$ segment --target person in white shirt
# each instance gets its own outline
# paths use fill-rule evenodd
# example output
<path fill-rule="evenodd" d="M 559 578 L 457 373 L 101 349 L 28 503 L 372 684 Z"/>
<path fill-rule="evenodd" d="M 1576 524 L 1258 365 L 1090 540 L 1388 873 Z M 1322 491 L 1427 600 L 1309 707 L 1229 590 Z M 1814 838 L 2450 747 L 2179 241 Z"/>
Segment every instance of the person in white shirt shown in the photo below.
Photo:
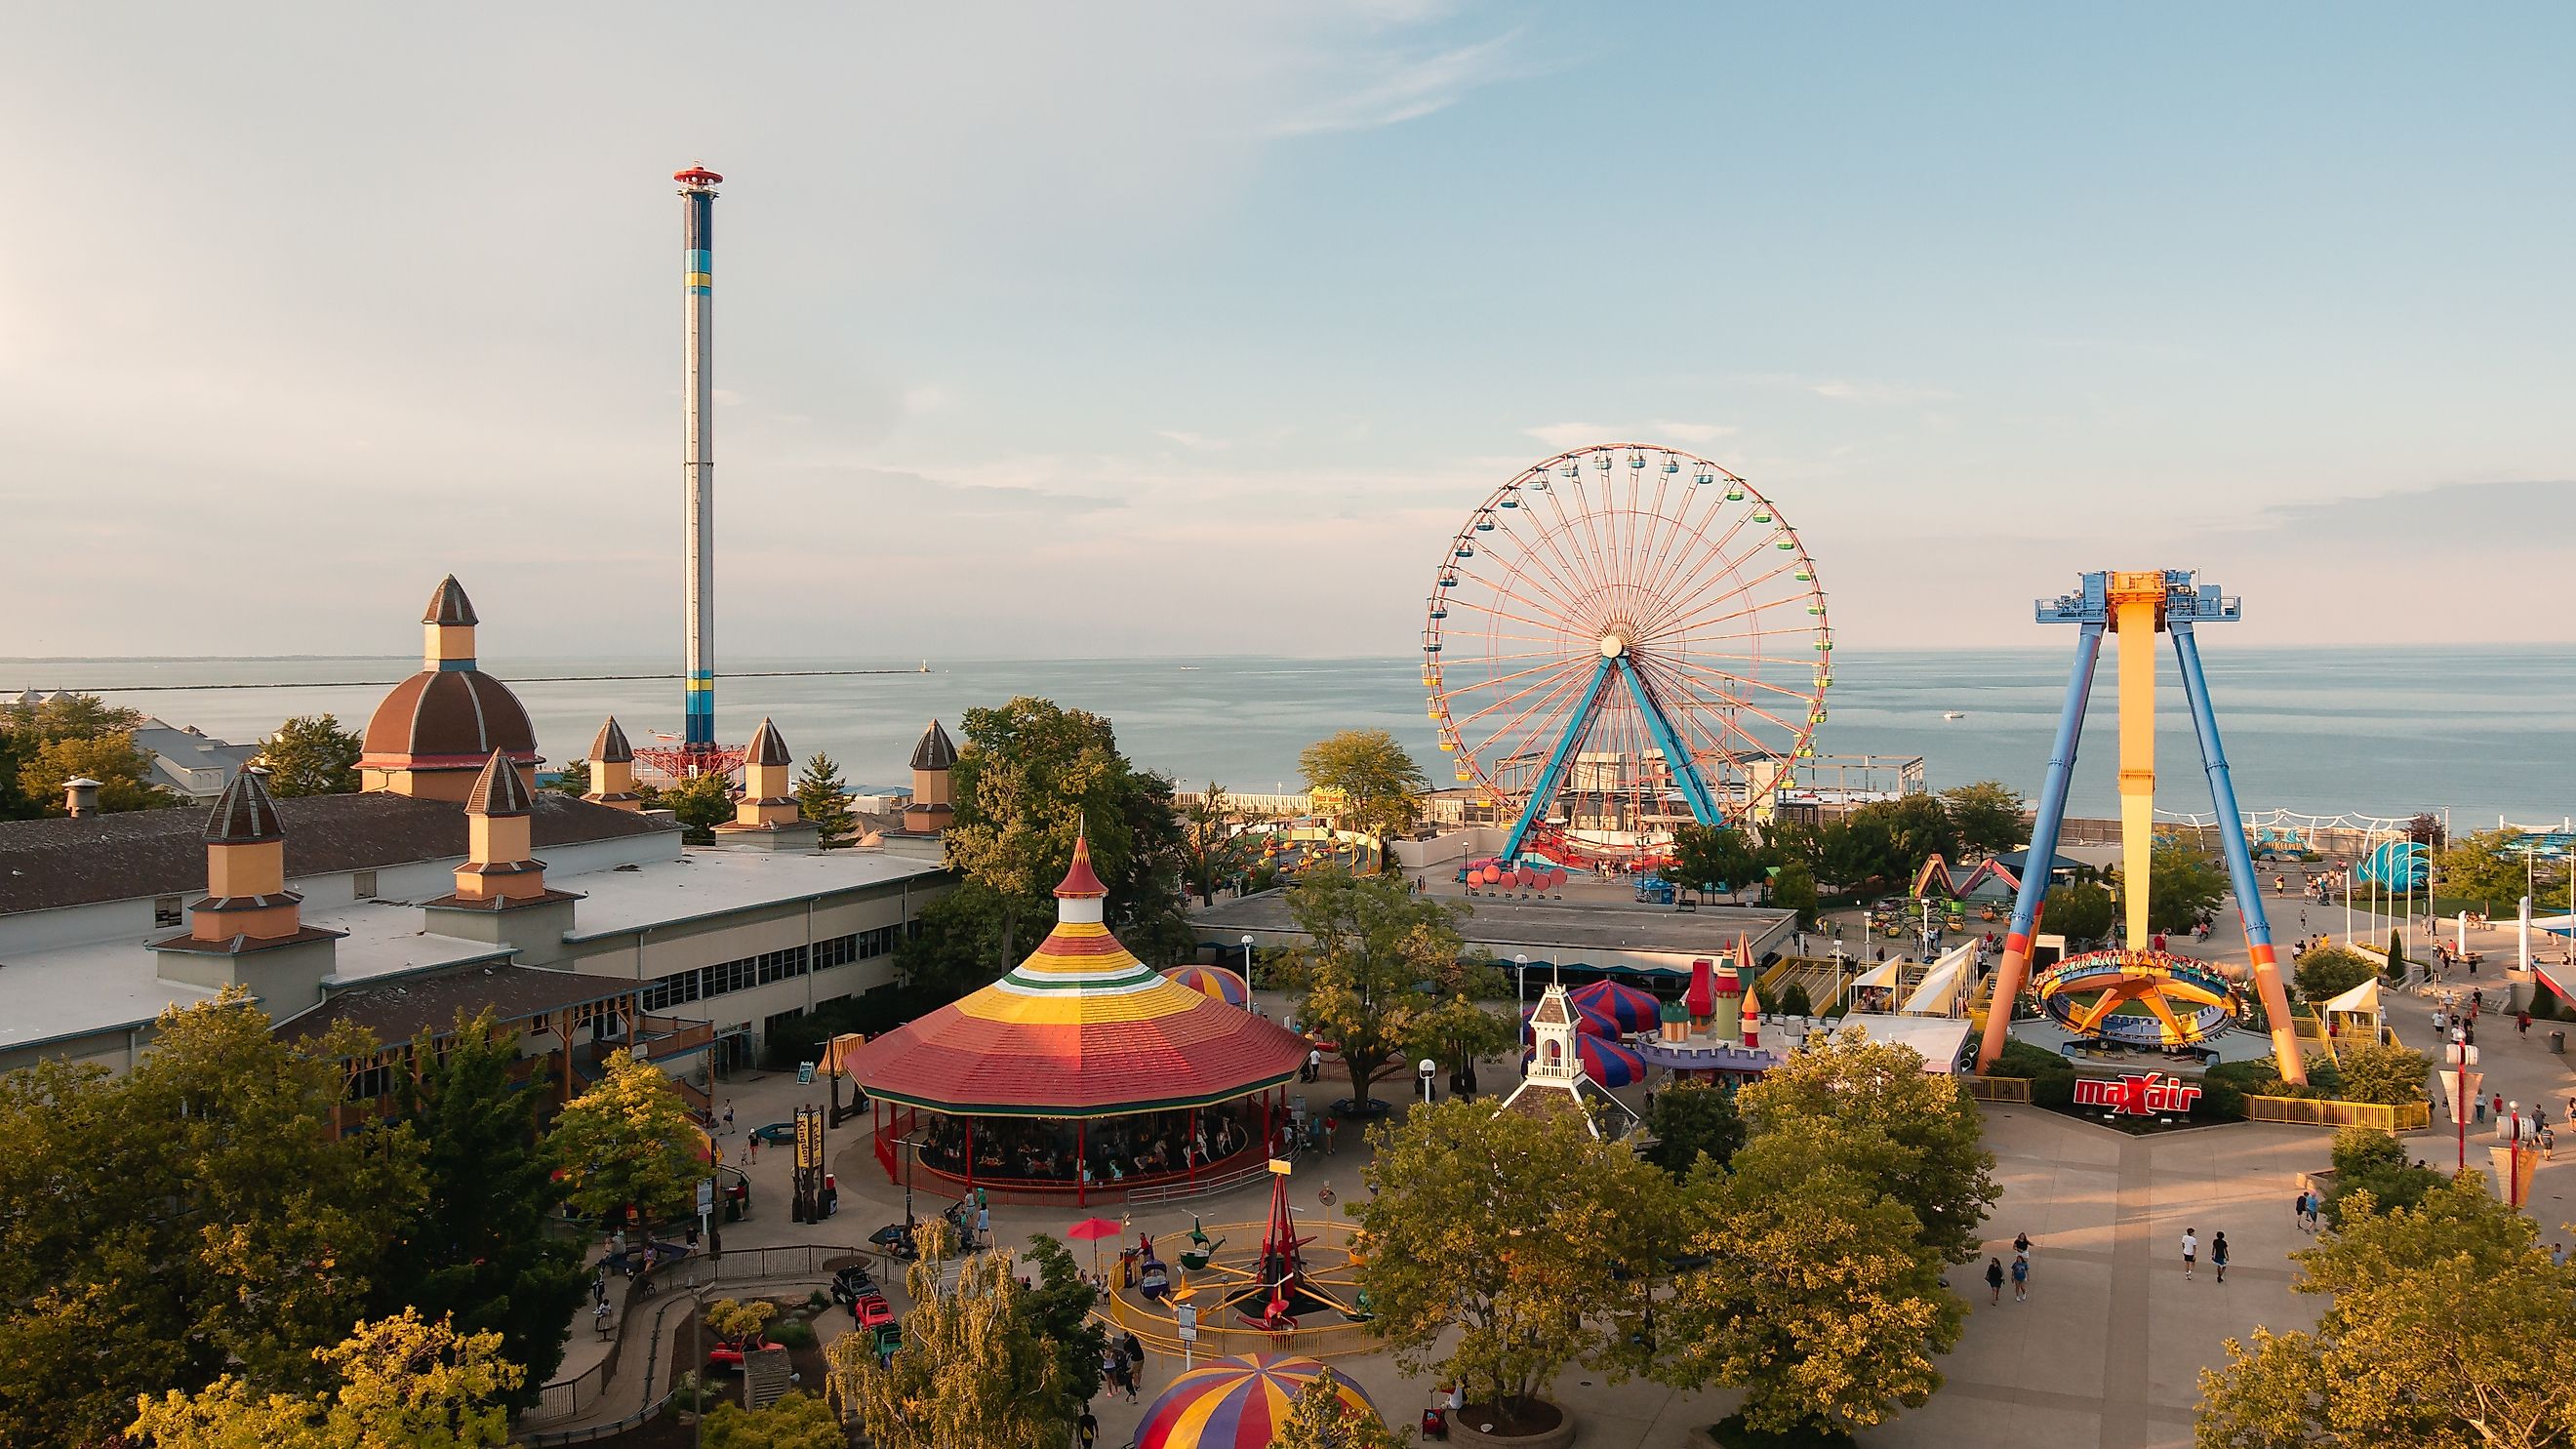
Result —
<path fill-rule="evenodd" d="M 2195 1229 L 2187 1228 L 2183 1235 L 2181 1248 L 2186 1280 L 2192 1279 L 2198 1251 L 2198 1241 Z"/>

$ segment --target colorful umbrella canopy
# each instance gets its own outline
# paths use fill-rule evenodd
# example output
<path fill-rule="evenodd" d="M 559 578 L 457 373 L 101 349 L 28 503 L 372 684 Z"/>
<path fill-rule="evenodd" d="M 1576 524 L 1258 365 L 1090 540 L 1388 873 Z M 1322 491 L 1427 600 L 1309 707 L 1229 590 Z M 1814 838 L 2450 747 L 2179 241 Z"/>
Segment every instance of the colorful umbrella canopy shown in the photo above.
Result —
<path fill-rule="evenodd" d="M 1573 999 L 1574 994 L 1569 992 L 1569 1001 L 1576 1017 L 1577 1031 L 1587 1036 L 1614 1039 L 1626 1034 L 1624 1029 L 1617 1018 L 1597 1007 L 1585 1005 Z M 1539 1008 L 1536 1004 L 1523 1009 L 1522 1014 L 1526 1030 L 1526 1024 Z"/>
<path fill-rule="evenodd" d="M 1611 1017 L 1619 1024 L 1622 1034 L 1656 1029 L 1660 1019 L 1660 1002 L 1648 992 L 1605 980 L 1586 985 L 1569 993 L 1572 1003 L 1580 1010 L 1599 1013 Z"/>
<path fill-rule="evenodd" d="M 1372 1401 L 1348 1376 L 1314 1359 L 1297 1355 L 1253 1354 L 1217 1359 L 1179 1375 L 1146 1410 L 1134 1440 L 1135 1449 L 1267 1449 L 1287 1421 L 1296 1395 L 1321 1375 L 1330 1375 L 1345 1406 L 1376 1421 L 1380 1416 Z"/>
<path fill-rule="evenodd" d="M 1644 1080 L 1647 1065 L 1637 1053 L 1613 1040 L 1589 1034 L 1579 1034 L 1576 1038 L 1577 1054 L 1585 1074 L 1601 1086 L 1608 1088 L 1622 1087 Z M 1535 1054 L 1525 1053 L 1525 1062 Z"/>
<path fill-rule="evenodd" d="M 1161 974 L 1184 987 L 1227 1005 L 1242 1008 L 1249 1005 L 1248 987 L 1240 975 L 1221 967 L 1194 964 L 1167 968 Z"/>
<path fill-rule="evenodd" d="M 1067 1237 L 1078 1242 L 1118 1237 L 1124 1229 L 1118 1221 L 1100 1217 L 1091 1217 L 1076 1223 L 1067 1230 Z"/>

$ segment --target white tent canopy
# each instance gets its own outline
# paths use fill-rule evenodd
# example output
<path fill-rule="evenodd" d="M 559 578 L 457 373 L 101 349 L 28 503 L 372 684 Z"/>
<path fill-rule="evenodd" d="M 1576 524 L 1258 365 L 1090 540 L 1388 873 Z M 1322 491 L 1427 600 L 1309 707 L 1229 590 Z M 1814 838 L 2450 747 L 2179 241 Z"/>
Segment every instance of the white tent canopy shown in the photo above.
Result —
<path fill-rule="evenodd" d="M 2376 1017 L 2382 1013 L 2380 982 L 2374 978 L 2362 982 L 2326 1003 L 2325 1011 L 2365 1015 Z"/>

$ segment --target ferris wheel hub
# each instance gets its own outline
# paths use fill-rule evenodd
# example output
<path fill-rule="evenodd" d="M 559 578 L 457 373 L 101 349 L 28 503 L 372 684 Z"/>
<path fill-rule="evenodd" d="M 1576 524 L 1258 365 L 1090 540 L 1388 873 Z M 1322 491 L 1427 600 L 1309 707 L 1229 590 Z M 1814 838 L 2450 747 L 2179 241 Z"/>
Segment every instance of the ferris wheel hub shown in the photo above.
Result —
<path fill-rule="evenodd" d="M 1604 658 L 1613 659 L 1618 658 L 1627 652 L 1633 642 L 1623 630 L 1614 629 L 1603 633 L 1599 641 L 1599 651 Z"/>

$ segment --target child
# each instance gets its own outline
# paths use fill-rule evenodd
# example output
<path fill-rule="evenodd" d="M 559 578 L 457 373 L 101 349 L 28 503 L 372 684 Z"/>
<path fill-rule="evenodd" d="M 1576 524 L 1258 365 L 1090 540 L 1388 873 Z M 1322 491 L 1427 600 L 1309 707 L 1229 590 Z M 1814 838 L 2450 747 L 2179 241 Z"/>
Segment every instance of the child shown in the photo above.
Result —
<path fill-rule="evenodd" d="M 2026 1286 L 2029 1270 L 2029 1262 L 2026 1252 L 2017 1255 L 2010 1274 L 2017 1302 L 2027 1302 Z"/>
<path fill-rule="evenodd" d="M 1990 1257 L 1989 1265 L 1985 1272 L 1985 1277 L 1990 1287 L 1990 1303 L 1999 1304 L 2001 1291 L 2006 1275 L 1999 1257 Z"/>
<path fill-rule="evenodd" d="M 2223 1231 L 2214 1234 L 2211 1246 L 2211 1254 L 2217 1282 L 2223 1285 L 2229 1260 L 2229 1247 Z"/>

